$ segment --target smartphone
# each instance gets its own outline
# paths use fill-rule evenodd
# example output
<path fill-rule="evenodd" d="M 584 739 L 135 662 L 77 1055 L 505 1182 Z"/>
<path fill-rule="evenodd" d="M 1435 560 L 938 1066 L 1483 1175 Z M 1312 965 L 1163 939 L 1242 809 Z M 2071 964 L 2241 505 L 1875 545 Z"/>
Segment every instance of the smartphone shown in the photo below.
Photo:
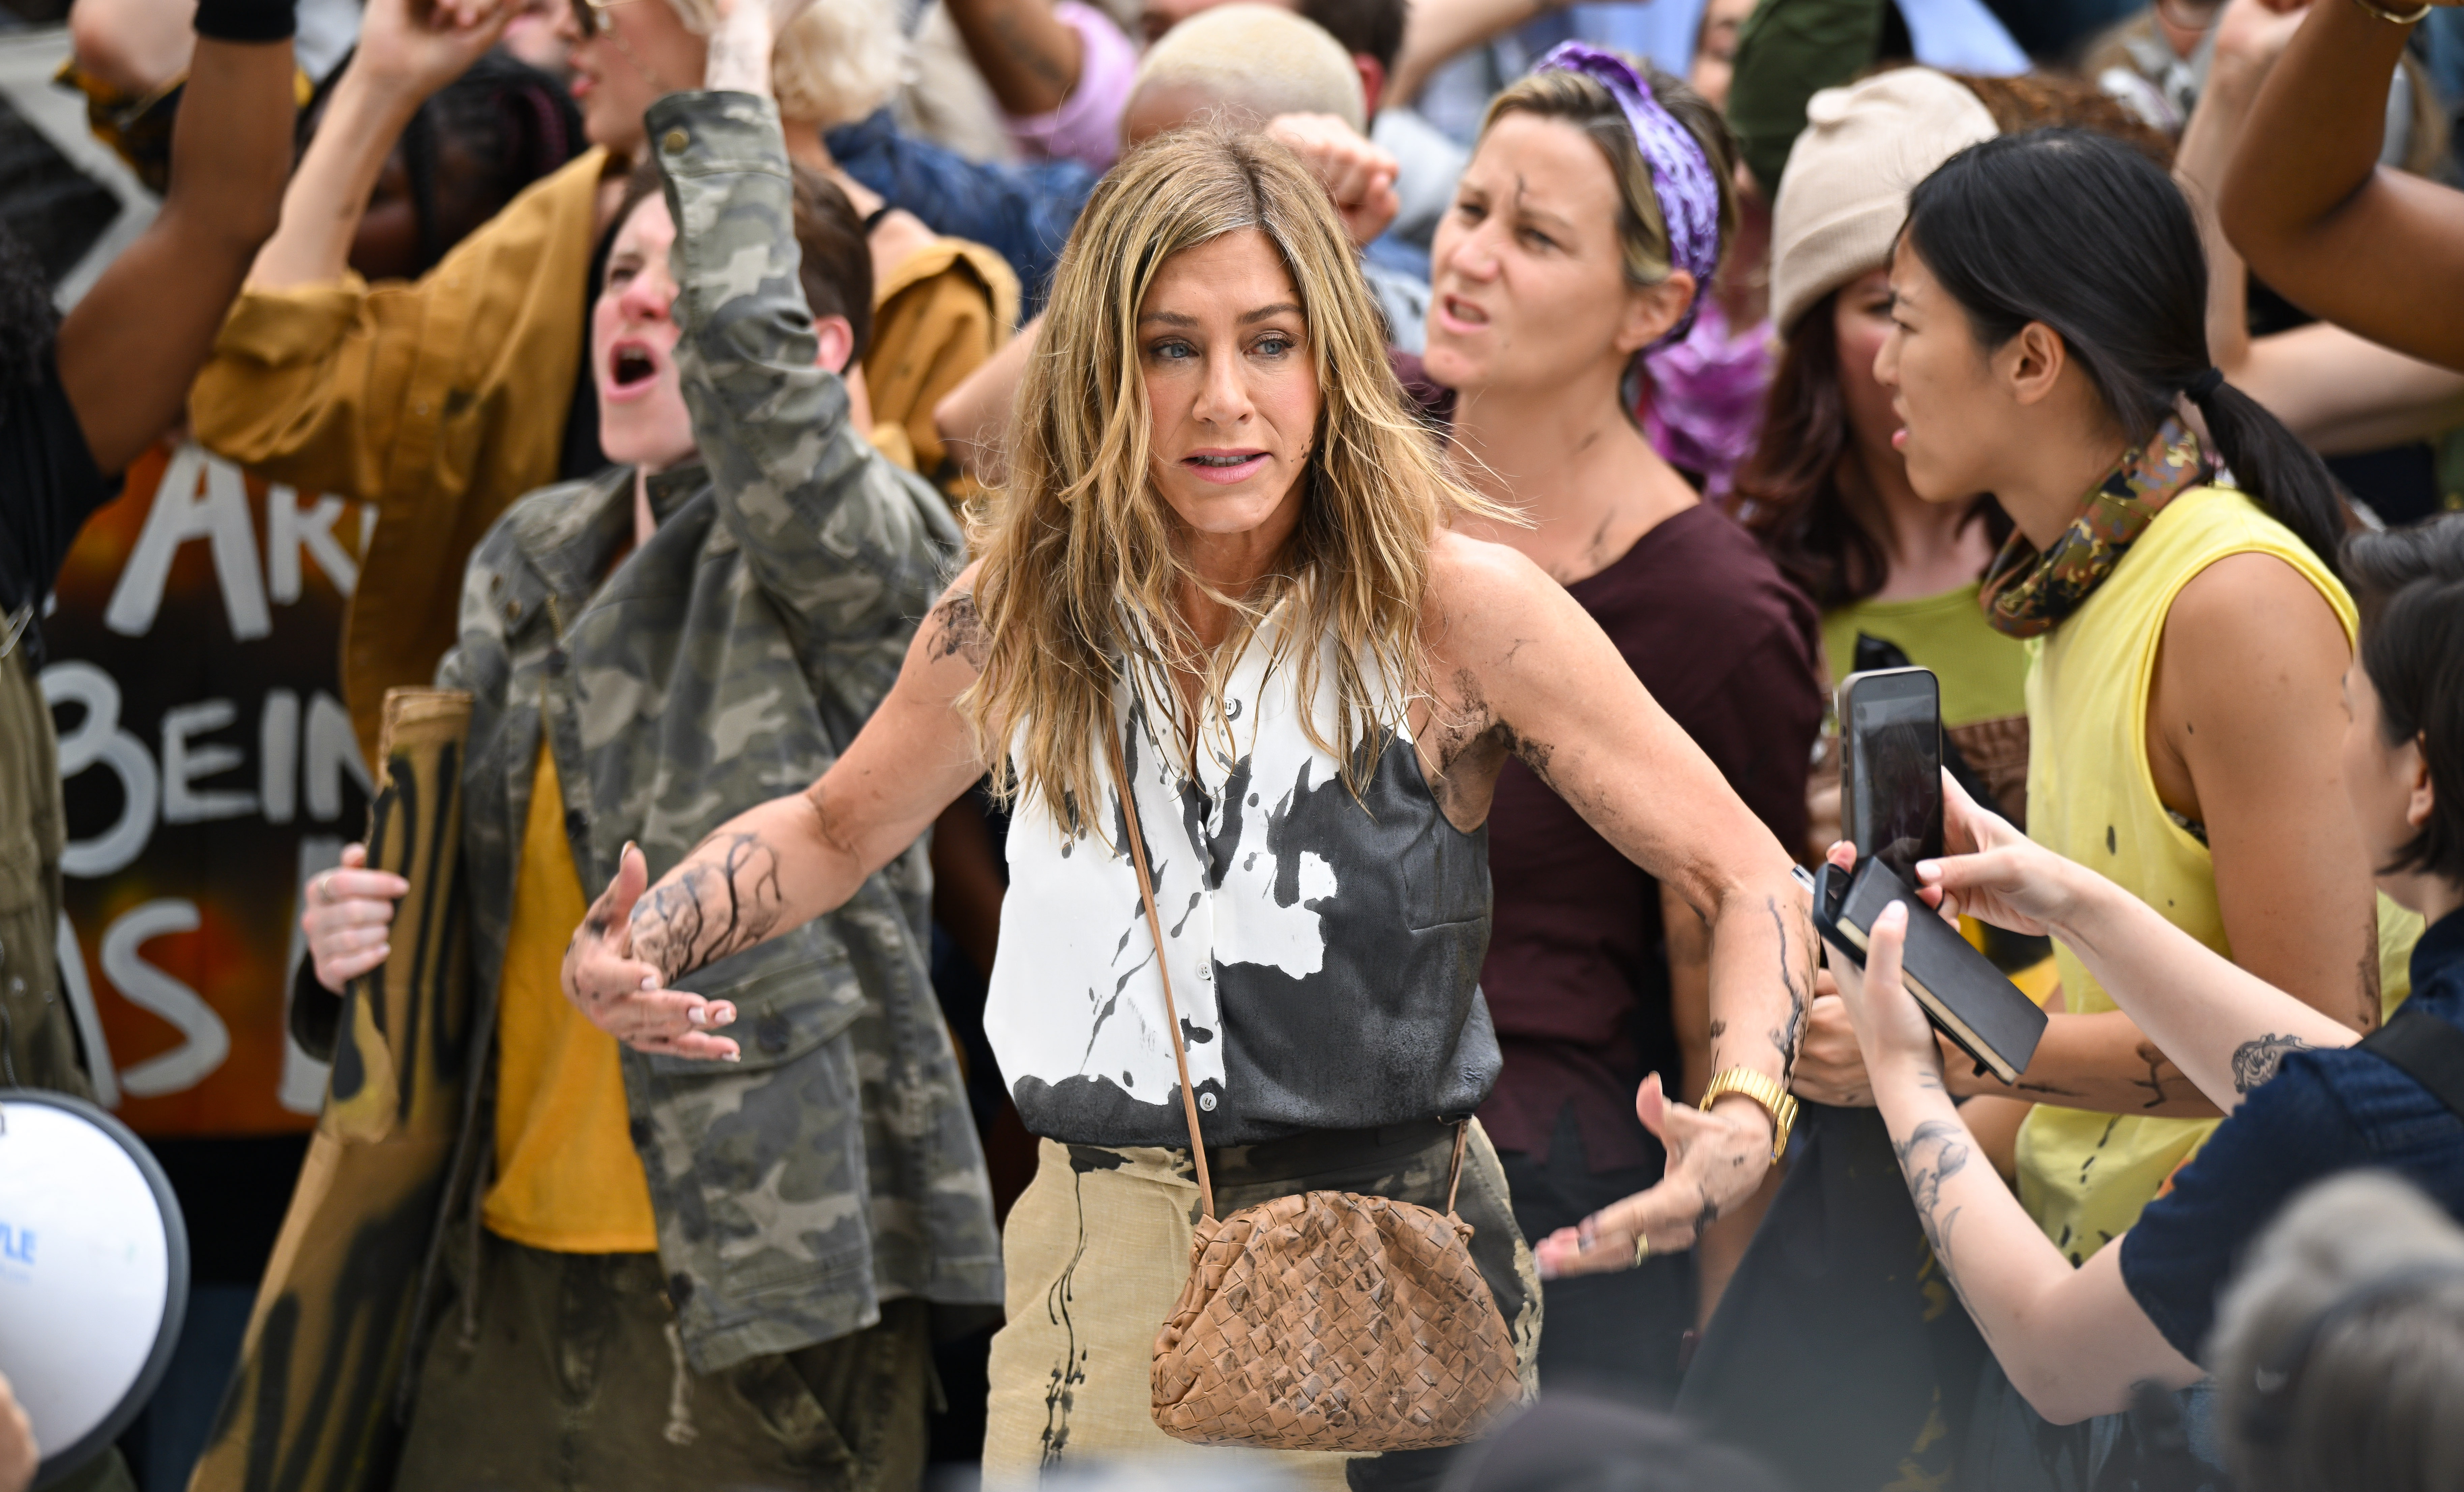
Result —
<path fill-rule="evenodd" d="M 1841 732 L 1841 820 L 1843 836 L 1856 846 L 1860 861 L 1879 860 L 1905 882 L 1915 883 L 1915 864 L 1943 854 L 1944 809 L 1941 784 L 1944 757 L 1937 677 L 1927 669 L 1900 668 L 1853 673 L 1839 684 L 1835 706 Z"/>
<path fill-rule="evenodd" d="M 1908 924 L 1903 958 L 1903 983 L 1934 1023 L 1980 1066 L 2009 1085 L 2026 1070 L 2048 1020 L 2044 1013 L 1880 861 L 1861 861 L 1854 873 L 1825 863 L 1813 887 L 1815 927 L 1836 956 L 1863 968 L 1871 929 L 1882 910 L 1896 900 L 1908 906 Z"/>

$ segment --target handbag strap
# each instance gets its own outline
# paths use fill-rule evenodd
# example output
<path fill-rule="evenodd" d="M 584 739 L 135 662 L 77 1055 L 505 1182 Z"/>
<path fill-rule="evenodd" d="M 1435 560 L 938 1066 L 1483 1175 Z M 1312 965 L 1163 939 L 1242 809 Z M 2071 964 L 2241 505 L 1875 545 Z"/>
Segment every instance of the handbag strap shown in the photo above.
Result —
<path fill-rule="evenodd" d="M 1468 1118 L 1458 1122 L 1452 1153 L 1445 1212 L 1448 1217 L 1456 1216 L 1457 1192 L 1467 1141 L 1468 1122 Z"/>
<path fill-rule="evenodd" d="M 1217 1215 L 1196 1098 L 1189 1074 L 1184 1044 L 1165 956 L 1163 933 L 1151 882 L 1140 820 L 1117 734 L 1108 728 L 1104 734 L 1109 759 L 1119 792 L 1131 856 L 1153 942 L 1194 1162 L 1201 1194 L 1203 1216 L 1212 1220 Z M 1451 1155 L 1445 1211 L 1450 1218 L 1456 1214 L 1458 1189 L 1467 1143 L 1468 1121 L 1458 1121 Z"/>
<path fill-rule="evenodd" d="M 1162 988 L 1168 1028 L 1180 1086 L 1191 1149 L 1201 1194 L 1204 1218 L 1211 1220 L 1217 1216 L 1195 1093 L 1190 1079 L 1184 1043 L 1170 981 L 1161 926 L 1150 876 L 1138 812 L 1117 733 L 1108 728 L 1105 736 L 1110 762 L 1120 795 L 1131 856 L 1153 942 L 1155 962 Z"/>

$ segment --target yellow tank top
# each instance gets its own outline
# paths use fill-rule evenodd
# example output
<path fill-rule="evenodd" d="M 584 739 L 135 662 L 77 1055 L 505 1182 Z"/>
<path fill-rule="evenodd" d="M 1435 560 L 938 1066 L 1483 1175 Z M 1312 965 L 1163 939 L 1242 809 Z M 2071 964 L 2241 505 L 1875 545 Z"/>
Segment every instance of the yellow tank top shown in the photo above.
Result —
<path fill-rule="evenodd" d="M 2168 608 L 2183 586 L 2216 560 L 2249 551 L 2275 555 L 2311 581 L 2333 608 L 2351 641 L 2356 611 L 2342 584 L 2294 535 L 2237 491 L 2210 487 L 2186 492 L 2166 507 L 2112 573 L 2073 616 L 2038 642 L 2026 691 L 2033 751 L 2028 780 L 2030 837 L 2123 886 L 2216 953 L 2230 957 L 2208 847 L 2169 818 L 2156 793 L 2145 750 L 2145 723 L 2152 670 Z M 2124 1230 L 2218 1121 L 2099 1113 L 2039 1104 L 2025 1120 L 2016 1145 L 2020 1199 L 2057 1246 L 2078 1264 Z M 2089 1014 L 2116 1009 L 2114 1001 L 2069 950 L 2057 943 L 2057 958 L 2068 1011 Z"/>
<path fill-rule="evenodd" d="M 482 1219 L 491 1232 L 530 1247 L 564 1253 L 649 1253 L 657 1248 L 656 1228 L 643 1168 L 631 1143 L 618 1042 L 579 1012 L 560 990 L 560 973 L 565 946 L 587 910 L 563 825 L 563 804 L 554 758 L 543 740 L 520 849 L 500 992 L 495 1143 L 495 1178 L 482 1200 Z"/>

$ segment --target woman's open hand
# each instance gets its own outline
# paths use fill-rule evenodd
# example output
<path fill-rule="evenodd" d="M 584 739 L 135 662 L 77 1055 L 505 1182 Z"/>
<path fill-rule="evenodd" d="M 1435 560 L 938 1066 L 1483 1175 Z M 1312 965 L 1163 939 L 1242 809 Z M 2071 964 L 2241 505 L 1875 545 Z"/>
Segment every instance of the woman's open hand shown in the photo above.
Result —
<path fill-rule="evenodd" d="M 596 1025 L 640 1052 L 734 1062 L 741 1056 L 737 1042 L 712 1034 L 713 1029 L 733 1024 L 737 1016 L 732 1002 L 708 1000 L 698 995 L 665 989 L 661 969 L 633 955 L 630 912 L 649 885 L 646 859 L 636 845 L 625 845 L 617 875 L 592 906 L 567 948 L 560 983 L 567 998 Z"/>
<path fill-rule="evenodd" d="M 2070 863 L 2032 841 L 2006 821 L 1976 803 L 1945 773 L 1945 858 L 1918 863 L 1915 868 L 1920 895 L 1951 914 L 1966 914 L 2015 932 L 2044 936 L 2066 915 L 2077 900 Z"/>
<path fill-rule="evenodd" d="M 1667 1253 L 1691 1248 L 1710 1222 L 1746 1200 L 1761 1182 L 1770 1162 L 1773 1137 L 1770 1116 L 1750 1100 L 1740 1096 L 1709 1112 L 1667 1099 L 1657 1072 L 1647 1077 L 1638 1092 L 1637 1114 L 1667 1151 L 1664 1177 L 1651 1188 L 1538 1241 L 1534 1253 L 1543 1279 L 1633 1268 L 1644 1253 Z M 1638 1239 L 1647 1240 L 1648 1251 L 1637 1249 Z"/>

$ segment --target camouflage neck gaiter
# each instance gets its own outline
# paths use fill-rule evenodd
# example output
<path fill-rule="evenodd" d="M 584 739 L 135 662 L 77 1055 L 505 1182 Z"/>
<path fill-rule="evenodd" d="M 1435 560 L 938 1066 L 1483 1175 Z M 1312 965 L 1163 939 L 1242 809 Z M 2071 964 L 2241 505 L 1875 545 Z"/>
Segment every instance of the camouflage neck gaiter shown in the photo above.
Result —
<path fill-rule="evenodd" d="M 2133 542 L 2177 494 L 2209 481 L 2214 473 L 2197 438 L 2177 419 L 2167 418 L 2145 447 L 2130 450 L 2087 495 L 2080 512 L 2049 550 L 2040 553 L 2023 533 L 2013 532 L 1985 572 L 1980 601 L 1991 626 L 2008 635 L 2024 638 L 2046 633 L 2078 609 L 2113 570 Z"/>

